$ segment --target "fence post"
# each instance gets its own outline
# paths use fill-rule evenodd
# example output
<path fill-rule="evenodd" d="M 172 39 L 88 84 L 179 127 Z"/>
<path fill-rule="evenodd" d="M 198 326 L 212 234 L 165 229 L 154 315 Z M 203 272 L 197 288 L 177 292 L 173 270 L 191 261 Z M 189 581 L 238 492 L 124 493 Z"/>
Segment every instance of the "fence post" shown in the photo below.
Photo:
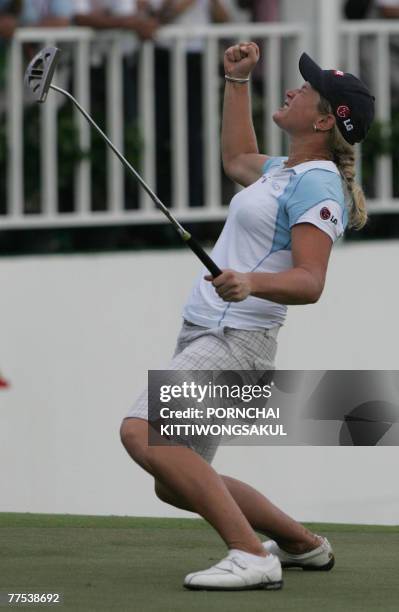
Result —
<path fill-rule="evenodd" d="M 7 63 L 7 120 L 6 124 L 7 134 L 7 152 L 8 156 L 7 165 L 7 215 L 11 218 L 21 219 L 24 213 L 24 163 L 23 140 L 23 102 L 22 79 L 23 70 L 22 49 L 22 44 L 15 38 L 11 41 Z"/>
<path fill-rule="evenodd" d="M 341 17 L 341 0 L 318 0 L 318 21 L 317 25 L 318 29 L 318 59 L 322 68 L 329 69 L 338 68 L 339 62 L 339 24 Z"/>

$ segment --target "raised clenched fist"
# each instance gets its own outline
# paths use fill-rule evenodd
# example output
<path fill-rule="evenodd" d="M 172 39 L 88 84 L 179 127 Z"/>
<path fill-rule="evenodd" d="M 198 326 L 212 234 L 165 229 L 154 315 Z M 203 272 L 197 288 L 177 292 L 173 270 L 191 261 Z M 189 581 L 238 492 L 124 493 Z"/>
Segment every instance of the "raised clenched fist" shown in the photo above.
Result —
<path fill-rule="evenodd" d="M 259 59 L 260 54 L 258 45 L 253 42 L 244 42 L 230 47 L 225 51 L 224 60 L 224 64 L 225 74 L 237 78 L 247 78 L 255 66 Z"/>

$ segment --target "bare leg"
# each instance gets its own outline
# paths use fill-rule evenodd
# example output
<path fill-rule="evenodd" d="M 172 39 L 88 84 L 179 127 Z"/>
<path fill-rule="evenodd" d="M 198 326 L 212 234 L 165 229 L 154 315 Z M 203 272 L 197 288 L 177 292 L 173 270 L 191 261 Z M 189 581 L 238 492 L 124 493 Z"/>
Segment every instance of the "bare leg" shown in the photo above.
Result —
<path fill-rule="evenodd" d="M 174 492 L 186 505 L 205 518 L 217 531 L 230 549 L 238 549 L 261 556 L 267 556 L 261 543 L 222 479 L 206 461 L 192 450 L 181 446 L 162 446 L 148 445 L 148 421 L 130 417 L 122 422 L 121 433 L 122 442 L 130 456 L 166 488 Z"/>
<path fill-rule="evenodd" d="M 222 476 L 222 477 L 231 494 L 252 526 L 254 530 L 261 532 L 276 540 L 281 547 L 288 552 L 299 554 L 306 552 L 318 547 L 321 543 L 319 538 L 310 532 L 309 530 L 279 509 L 263 495 L 251 486 L 243 482 L 228 476 Z"/>
<path fill-rule="evenodd" d="M 228 489 L 254 530 L 261 532 L 276 540 L 281 547 L 288 552 L 299 554 L 312 550 L 320 545 L 320 539 L 302 525 L 287 515 L 271 503 L 265 496 L 249 485 L 236 479 L 223 475 L 222 478 Z M 190 511 L 195 511 L 186 501 L 159 482 L 155 480 L 155 490 L 158 497 L 166 503 Z"/>

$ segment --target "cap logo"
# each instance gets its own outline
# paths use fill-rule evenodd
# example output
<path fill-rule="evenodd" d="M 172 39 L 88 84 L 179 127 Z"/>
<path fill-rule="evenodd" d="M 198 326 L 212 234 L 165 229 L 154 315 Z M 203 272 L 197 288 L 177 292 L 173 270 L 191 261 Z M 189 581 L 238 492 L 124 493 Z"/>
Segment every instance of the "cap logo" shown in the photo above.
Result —
<path fill-rule="evenodd" d="M 329 209 L 327 207 L 323 207 L 320 211 L 320 215 L 321 219 L 326 220 L 327 220 L 331 217 L 331 213 Z"/>
<path fill-rule="evenodd" d="M 337 116 L 341 118 L 346 119 L 350 116 L 350 110 L 348 106 L 344 105 L 340 105 L 336 110 L 336 112 Z"/>
<path fill-rule="evenodd" d="M 339 70 L 335 70 L 334 73 L 337 76 L 342 76 L 340 77 L 344 76 L 344 72 L 343 72 Z"/>
<path fill-rule="evenodd" d="M 343 123 L 347 132 L 352 131 L 354 128 L 353 124 L 352 124 L 350 119 L 347 119 L 343 121 Z"/>

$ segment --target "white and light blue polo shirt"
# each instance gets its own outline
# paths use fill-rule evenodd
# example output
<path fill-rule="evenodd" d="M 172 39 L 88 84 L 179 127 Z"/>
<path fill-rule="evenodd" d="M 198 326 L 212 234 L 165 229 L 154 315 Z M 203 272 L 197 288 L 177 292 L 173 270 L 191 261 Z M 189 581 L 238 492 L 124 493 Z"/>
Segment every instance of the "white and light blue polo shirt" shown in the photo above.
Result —
<path fill-rule="evenodd" d="M 347 212 L 341 176 L 335 164 L 330 161 L 309 161 L 287 169 L 284 164 L 287 158 L 277 157 L 268 159 L 263 169 L 263 176 L 254 183 L 236 194 L 231 201 L 225 226 L 210 256 L 221 269 L 231 269 L 241 272 L 262 272 L 275 273 L 292 268 L 291 237 L 291 228 L 298 223 L 311 223 L 327 234 L 334 243 L 342 234 L 347 224 Z M 204 267 L 196 281 L 183 311 L 183 318 L 195 324 L 211 328 L 223 326 L 247 330 L 270 328 L 284 323 L 287 307 L 264 299 L 251 296 L 240 302 L 225 303 L 217 294 L 211 283 L 202 278 L 208 272 Z"/>

